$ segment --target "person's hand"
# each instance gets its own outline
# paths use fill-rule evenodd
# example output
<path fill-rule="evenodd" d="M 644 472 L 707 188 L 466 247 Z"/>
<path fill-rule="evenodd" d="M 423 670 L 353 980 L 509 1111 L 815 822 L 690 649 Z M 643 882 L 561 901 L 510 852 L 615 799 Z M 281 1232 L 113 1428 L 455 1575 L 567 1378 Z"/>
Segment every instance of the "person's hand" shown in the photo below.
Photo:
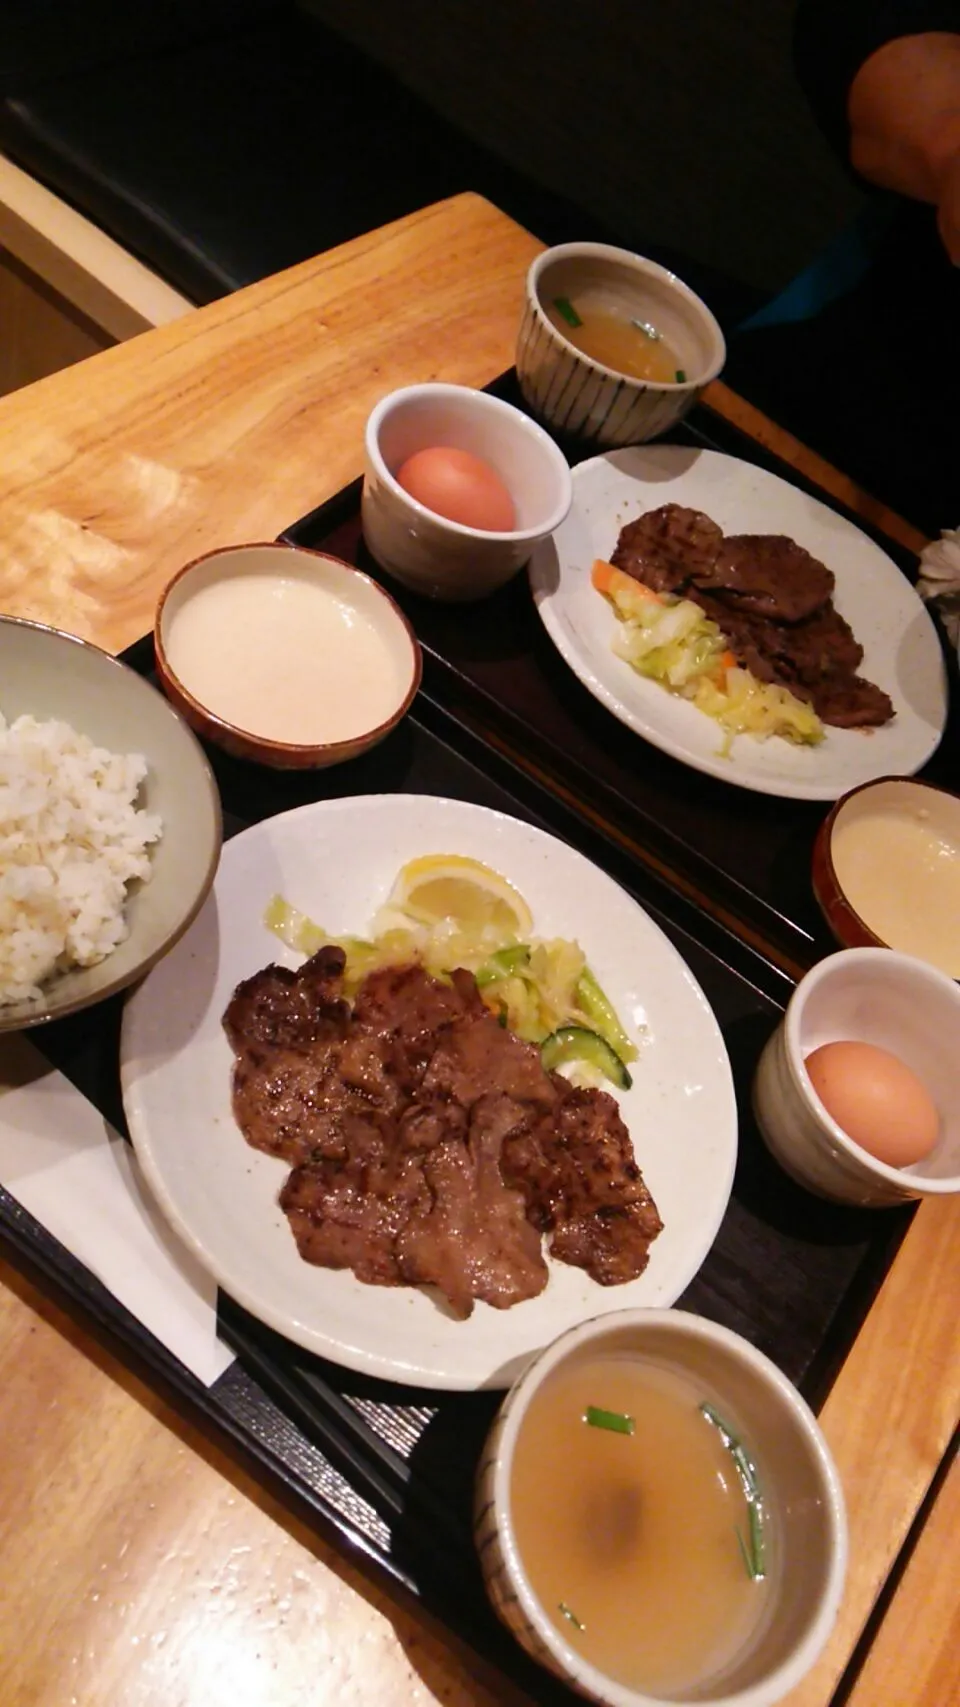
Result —
<path fill-rule="evenodd" d="M 860 174 L 876 184 L 937 207 L 939 231 L 951 260 L 960 266 L 960 36 L 942 31 L 890 40 L 865 61 L 851 84 L 848 106 L 851 163 Z"/>
<path fill-rule="evenodd" d="M 936 196 L 938 229 L 948 254 L 955 265 L 960 266 L 960 146 L 947 159 L 939 173 Z"/>

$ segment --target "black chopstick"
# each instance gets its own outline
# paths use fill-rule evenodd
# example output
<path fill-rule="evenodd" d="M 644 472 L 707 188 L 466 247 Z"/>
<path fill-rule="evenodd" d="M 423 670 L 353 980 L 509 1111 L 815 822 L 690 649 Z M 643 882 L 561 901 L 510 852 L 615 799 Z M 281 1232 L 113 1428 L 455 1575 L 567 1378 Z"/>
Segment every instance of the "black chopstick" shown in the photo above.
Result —
<path fill-rule="evenodd" d="M 449 1507 L 415 1473 L 408 1462 L 378 1435 L 353 1404 L 312 1369 L 290 1368 L 264 1344 L 256 1324 L 248 1324 L 238 1309 L 221 1295 L 218 1326 L 244 1365 L 310 1441 L 325 1450 L 347 1473 L 357 1492 L 365 1493 L 383 1518 L 395 1522 L 416 1513 L 428 1520 L 432 1537 L 443 1537 L 457 1552 L 470 1546 L 470 1531 L 452 1517 Z"/>

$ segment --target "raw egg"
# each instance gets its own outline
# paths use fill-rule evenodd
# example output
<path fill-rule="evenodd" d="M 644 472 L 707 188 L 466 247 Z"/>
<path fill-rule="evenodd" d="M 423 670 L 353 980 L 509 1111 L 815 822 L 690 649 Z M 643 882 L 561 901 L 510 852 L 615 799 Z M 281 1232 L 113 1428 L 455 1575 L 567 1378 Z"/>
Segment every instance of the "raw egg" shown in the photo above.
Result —
<path fill-rule="evenodd" d="M 517 527 L 515 505 L 509 492 L 494 470 L 484 461 L 465 451 L 451 447 L 438 446 L 421 449 L 409 457 L 396 472 L 396 480 L 411 497 L 438 515 L 465 526 L 488 532 L 511 532 Z"/>
<path fill-rule="evenodd" d="M 807 1057 L 804 1064 L 818 1098 L 847 1136 L 876 1159 L 894 1168 L 907 1167 L 927 1157 L 937 1141 L 940 1123 L 937 1108 L 923 1083 L 897 1056 L 871 1044 L 854 1041 L 838 1041 L 821 1046 Z"/>

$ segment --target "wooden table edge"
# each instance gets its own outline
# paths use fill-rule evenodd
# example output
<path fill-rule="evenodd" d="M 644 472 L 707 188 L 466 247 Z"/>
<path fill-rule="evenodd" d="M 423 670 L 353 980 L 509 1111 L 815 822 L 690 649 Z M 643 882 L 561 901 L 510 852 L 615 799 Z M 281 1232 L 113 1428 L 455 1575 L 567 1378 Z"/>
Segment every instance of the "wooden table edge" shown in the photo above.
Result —
<path fill-rule="evenodd" d="M 945 1707 L 960 1700 L 960 1586 L 956 1570 L 948 1567 L 960 1533 L 960 1458 L 956 1435 L 938 1477 L 936 1496 L 906 1560 L 892 1593 L 884 1592 L 877 1612 L 881 1614 L 861 1666 L 844 1701 L 844 1707 L 919 1707 Z M 932 1641 L 925 1635 L 932 1627 L 938 1633 Z"/>
<path fill-rule="evenodd" d="M 722 417 L 830 495 L 865 522 L 881 530 L 889 539 L 918 554 L 928 542 L 926 535 L 880 500 L 870 495 L 854 481 L 720 380 L 715 380 L 704 390 L 702 401 Z"/>
<path fill-rule="evenodd" d="M 838 1374 L 820 1414 L 821 1425 L 836 1460 L 844 1488 L 850 1520 L 850 1563 L 846 1592 L 834 1633 L 817 1667 L 787 1699 L 787 1707 L 825 1707 L 844 1678 L 878 1598 L 895 1566 L 953 1437 L 960 1414 L 960 1364 L 954 1354 L 955 1301 L 960 1283 L 960 1198 L 928 1198 L 920 1204 L 902 1244 Z"/>
<path fill-rule="evenodd" d="M 839 1372 L 820 1416 L 847 1490 L 856 1485 L 862 1468 L 862 1433 L 851 1420 L 873 1418 L 877 1427 L 876 1461 L 884 1465 L 886 1485 L 851 1502 L 851 1561 L 846 1592 L 834 1633 L 818 1665 L 788 1698 L 785 1707 L 825 1707 L 842 1683 L 851 1707 L 875 1707 L 886 1655 L 892 1661 L 903 1642 L 915 1639 L 931 1566 L 928 1545 L 922 1532 L 914 1555 L 904 1558 L 918 1514 L 953 1445 L 960 1416 L 960 1367 L 949 1355 L 952 1321 L 946 1324 L 918 1301 L 928 1298 L 934 1248 L 944 1248 L 944 1269 L 937 1272 L 940 1318 L 944 1317 L 944 1298 L 955 1298 L 960 1277 L 960 1201 L 930 1198 L 920 1202 L 909 1230 Z M 928 537 L 719 380 L 707 387 L 702 400 L 721 416 L 896 543 L 919 555 Z M 891 1399 L 914 1374 L 919 1385 L 926 1370 L 938 1375 L 923 1416 L 901 1431 L 903 1404 L 891 1406 Z M 869 1630 L 870 1616 L 885 1586 L 895 1578 L 903 1566 L 904 1580 L 892 1593 L 893 1626 Z M 738 919 L 725 916 L 724 923 L 758 947 L 757 936 Z M 953 1506 L 957 1505 L 960 1471 L 954 1462 L 946 1487 Z M 859 1541 L 863 1505 L 875 1531 L 873 1544 Z M 906 1497 L 899 1511 L 892 1510 L 888 1492 L 895 1477 Z M 796 974 L 773 944 L 765 947 L 775 963 Z M 944 1492 L 933 1507 L 934 1534 L 945 1540 L 938 1514 Z M 850 1671 L 862 1665 L 862 1688 Z M 931 1694 L 928 1707 L 941 1707 Z"/>

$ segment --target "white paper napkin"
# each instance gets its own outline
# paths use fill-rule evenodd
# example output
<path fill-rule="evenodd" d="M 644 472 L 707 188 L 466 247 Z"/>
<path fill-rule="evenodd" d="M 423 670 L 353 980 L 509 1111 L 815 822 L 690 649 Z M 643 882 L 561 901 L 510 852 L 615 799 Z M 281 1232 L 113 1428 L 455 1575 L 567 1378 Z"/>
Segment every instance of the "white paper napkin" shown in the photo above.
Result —
<path fill-rule="evenodd" d="M 131 1149 L 84 1096 L 21 1035 L 0 1036 L 0 1185 L 82 1262 L 205 1386 L 211 1386 L 233 1361 L 233 1354 L 216 1338 L 216 1285 L 163 1220 L 148 1194 Z"/>
<path fill-rule="evenodd" d="M 921 571 L 917 589 L 923 599 L 936 604 L 943 619 L 946 630 L 955 645 L 960 641 L 960 529 L 943 530 L 939 539 L 930 542 L 920 554 Z"/>

